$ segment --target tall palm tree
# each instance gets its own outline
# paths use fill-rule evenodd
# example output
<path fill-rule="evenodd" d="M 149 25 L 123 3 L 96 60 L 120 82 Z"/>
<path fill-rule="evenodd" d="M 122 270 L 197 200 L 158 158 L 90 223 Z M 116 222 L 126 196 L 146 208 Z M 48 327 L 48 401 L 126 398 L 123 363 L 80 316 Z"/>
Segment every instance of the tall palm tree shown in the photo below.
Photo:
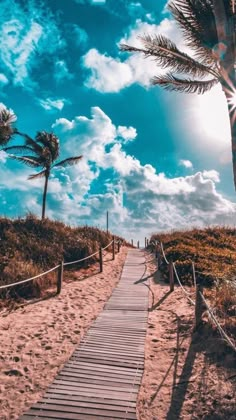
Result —
<path fill-rule="evenodd" d="M 82 157 L 82 156 L 71 157 L 58 162 L 57 160 L 59 156 L 60 152 L 59 139 L 54 133 L 50 133 L 43 131 L 37 133 L 35 140 L 25 134 L 19 133 L 17 130 L 17 134 L 24 136 L 25 140 L 25 145 L 6 147 L 4 150 L 8 152 L 18 153 L 22 153 L 26 152 L 28 154 L 22 156 L 10 155 L 10 157 L 19 161 L 30 167 L 42 170 L 35 174 L 29 176 L 29 180 L 45 177 L 43 196 L 42 211 L 42 219 L 45 219 L 46 199 L 47 195 L 48 181 L 52 170 L 57 167 L 64 167 L 73 165 L 78 163 Z"/>
<path fill-rule="evenodd" d="M 140 37 L 144 48 L 138 48 L 124 44 L 120 46 L 122 51 L 143 53 L 145 57 L 153 57 L 159 67 L 171 69 L 164 75 L 155 76 L 150 82 L 154 85 L 159 85 L 169 90 L 191 93 L 197 93 L 202 94 L 209 90 L 219 82 L 226 97 L 231 128 L 232 156 L 233 164 L 234 184 L 236 190 L 236 34 L 236 0 L 174 0 L 169 2 L 168 8 L 182 30 L 184 39 L 186 43 L 195 53 L 194 58 L 183 52 L 178 49 L 174 42 L 161 35 L 149 36 L 151 35 L 144 35 Z M 183 77 L 178 77 L 179 73 Z"/>
<path fill-rule="evenodd" d="M 3 109 L 0 109 L 0 146 L 1 148 L 7 144 L 15 133 L 16 131 L 17 130 L 13 127 L 13 123 L 17 120 L 15 114 L 5 108 L 1 108 Z"/>

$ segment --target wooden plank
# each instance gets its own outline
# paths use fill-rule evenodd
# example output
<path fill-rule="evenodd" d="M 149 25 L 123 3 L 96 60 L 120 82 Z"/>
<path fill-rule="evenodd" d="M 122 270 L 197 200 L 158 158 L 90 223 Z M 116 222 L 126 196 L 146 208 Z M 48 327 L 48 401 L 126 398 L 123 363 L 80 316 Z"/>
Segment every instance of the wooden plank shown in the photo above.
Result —
<path fill-rule="evenodd" d="M 92 401 L 102 400 L 103 401 L 117 401 L 117 403 L 121 405 L 123 404 L 124 406 L 130 403 L 132 403 L 131 404 L 136 402 L 136 398 L 137 396 L 133 394 L 130 396 L 126 396 L 126 397 L 116 392 L 111 393 L 111 395 L 105 394 L 101 391 L 100 393 L 96 392 L 96 396 L 93 391 L 93 393 L 92 394 Z M 83 398 L 83 401 L 91 401 L 91 394 L 86 391 L 80 390 L 73 390 L 63 389 L 63 388 L 59 386 L 56 387 L 52 389 L 50 387 L 49 390 L 46 395 L 50 394 L 57 395 L 61 395 L 63 398 L 76 397 L 80 400 Z"/>
<path fill-rule="evenodd" d="M 100 385 L 90 383 L 80 382 L 76 382 L 69 378 L 58 378 L 54 380 L 53 385 L 54 386 L 58 385 L 62 385 L 67 387 L 71 387 L 89 390 L 93 389 L 95 393 L 97 391 L 95 390 L 111 391 L 109 390 L 116 391 L 117 391 L 121 393 L 125 393 L 132 392 L 135 388 L 135 386 L 128 386 L 124 388 L 120 386 L 114 386 L 110 387 L 105 384 L 98 384 Z"/>
<path fill-rule="evenodd" d="M 95 369 L 96 370 L 112 372 L 116 373 L 117 372 L 123 374 L 132 374 L 137 371 L 137 368 L 121 367 L 117 367 L 113 365 L 105 364 L 94 363 L 88 362 L 89 363 L 81 361 L 79 358 L 75 358 L 74 360 L 70 359 L 70 362 L 67 362 L 66 366 L 70 363 L 77 365 L 75 366 L 87 367 L 91 370 Z M 136 373 L 139 374 L 139 372 Z"/>
<path fill-rule="evenodd" d="M 114 391 L 113 389 L 108 390 L 96 389 L 96 393 L 93 388 L 87 389 L 88 388 L 81 389 L 83 388 L 79 389 L 78 387 L 68 386 L 61 384 L 54 384 L 53 386 L 48 388 L 51 392 L 56 392 L 56 390 L 63 390 L 63 394 L 70 393 L 72 394 L 70 395 L 78 395 L 82 396 L 83 395 L 87 397 L 94 397 L 94 395 L 97 397 L 105 398 L 109 398 L 118 400 L 131 401 L 131 402 L 136 401 L 137 394 L 131 393 Z"/>
<path fill-rule="evenodd" d="M 102 416 L 96 415 L 69 413 L 65 413 L 55 412 L 47 410 L 41 411 L 30 409 L 28 413 L 28 415 L 32 415 L 31 419 L 33 418 L 38 419 L 42 418 L 45 420 L 45 418 L 48 419 L 53 419 L 60 420 L 58 419 L 69 420 L 95 420 L 100 418 L 101 420 L 105 418 Z M 130 415 L 128 412 L 126 416 L 125 414 L 125 419 L 130 420 L 136 419 L 136 417 L 134 417 L 132 413 Z M 123 420 L 124 418 L 124 414 L 118 419 Z M 23 417 L 22 420 L 28 420 Z M 109 420 L 113 420 L 112 417 L 109 418 Z"/>
<path fill-rule="evenodd" d="M 146 334 L 148 299 L 148 289 L 134 283 L 142 277 L 145 271 L 144 258 L 140 250 L 131 250 L 128 254 L 119 283 L 113 292 L 103 311 L 92 325 L 80 344 L 64 367 L 59 373 L 41 400 L 37 403 L 20 419 L 25 420 L 37 419 L 91 420 L 99 419 L 104 420 L 136 420 L 136 401 L 138 389 L 142 377 L 144 361 L 144 347 Z"/>
<path fill-rule="evenodd" d="M 47 403 L 50 399 L 50 402 L 57 402 L 63 404 L 74 404 L 79 405 L 82 407 L 87 407 L 88 405 L 88 401 L 90 407 L 99 408 L 114 410 L 119 411 L 120 407 L 133 408 L 135 412 L 136 404 L 137 403 L 133 402 L 116 400 L 102 399 L 94 398 L 94 401 L 92 401 L 88 398 L 83 397 L 81 398 L 78 396 L 69 396 L 71 395 L 64 396 L 64 395 L 49 393 L 51 394 L 47 394 L 47 399 L 46 397 L 42 398 L 41 402 L 45 402 Z"/>
<path fill-rule="evenodd" d="M 97 379 L 92 376 L 88 378 L 66 372 L 62 371 L 64 373 L 58 376 L 58 380 L 60 380 L 74 382 L 79 385 L 80 383 L 86 384 L 84 383 L 91 385 L 91 384 L 98 385 L 101 389 L 103 386 L 103 384 L 109 384 L 109 387 L 115 387 L 115 386 L 127 389 L 128 385 L 135 389 L 139 385 L 140 381 L 136 381 L 136 384 L 133 378 L 130 381 L 126 380 L 117 380 L 116 378 L 112 380 L 112 379 L 108 380 L 106 377 L 106 380 L 102 379 Z"/>
<path fill-rule="evenodd" d="M 63 376 L 69 376 L 77 378 L 86 380 L 86 382 L 89 381 L 97 381 L 95 382 L 104 381 L 109 382 L 109 385 L 114 382 L 124 384 L 130 384 L 135 383 L 135 381 L 139 383 L 140 382 L 140 378 L 136 378 L 136 375 L 131 376 L 129 377 L 125 376 L 121 377 L 114 376 L 114 374 L 110 375 L 111 376 L 105 375 L 98 375 L 94 372 L 90 372 L 84 374 L 78 371 L 72 370 L 67 370 L 63 369 L 63 373 L 59 374 L 60 379 Z"/>
<path fill-rule="evenodd" d="M 68 365 L 64 366 L 63 371 L 72 372 L 77 372 L 78 374 L 85 375 L 91 375 L 91 374 L 99 377 L 110 378 L 108 377 L 112 378 L 116 377 L 117 379 L 128 378 L 133 378 L 137 376 L 141 377 L 142 373 L 142 372 L 137 371 L 134 369 L 132 373 L 125 373 L 117 371 L 116 372 L 113 370 L 109 371 L 105 370 L 97 370 L 96 368 L 92 369 L 86 369 L 73 365 L 66 364 Z"/>
<path fill-rule="evenodd" d="M 118 418 L 122 418 L 126 412 L 128 412 L 130 418 L 136 419 L 136 415 L 135 410 L 127 408 L 119 411 L 109 410 L 105 410 L 100 408 L 98 409 L 94 409 L 87 406 L 88 407 L 72 406 L 71 404 L 64 406 L 66 405 L 58 404 L 41 403 L 37 403 L 32 406 L 32 409 L 38 409 L 43 412 L 55 412 L 64 413 L 67 415 L 66 416 L 71 413 L 77 414 L 92 415 L 97 416 L 98 414 L 101 418 L 103 416 L 104 418 L 108 417 L 109 419 L 114 418 L 114 419 Z"/>
<path fill-rule="evenodd" d="M 55 409 L 51 407 L 57 407 L 57 411 L 59 406 L 72 407 L 77 408 L 79 413 L 83 413 L 81 409 L 86 409 L 88 408 L 88 404 L 83 402 L 67 400 L 55 399 L 49 399 L 43 398 L 40 404 L 44 405 L 43 406 L 43 409 Z M 90 403 L 89 405 L 89 409 L 91 410 L 95 410 L 99 412 L 99 414 L 102 414 L 102 410 L 105 410 L 111 412 L 119 412 L 117 413 L 123 412 L 136 413 L 136 409 L 134 405 L 134 407 L 122 407 L 119 405 L 97 404 Z M 38 404 L 38 403 L 31 407 L 33 408 L 41 408 Z M 93 414 L 91 411 L 89 414 Z"/>

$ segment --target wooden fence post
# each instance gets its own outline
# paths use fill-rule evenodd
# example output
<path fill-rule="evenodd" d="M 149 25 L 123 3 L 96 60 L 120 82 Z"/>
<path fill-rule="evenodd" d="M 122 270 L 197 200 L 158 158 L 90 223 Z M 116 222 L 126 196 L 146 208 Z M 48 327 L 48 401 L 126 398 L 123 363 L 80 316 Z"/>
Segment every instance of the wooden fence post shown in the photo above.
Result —
<path fill-rule="evenodd" d="M 115 237 L 113 236 L 112 251 L 112 259 L 115 260 Z"/>
<path fill-rule="evenodd" d="M 196 286 L 196 290 L 195 307 L 195 323 L 194 330 L 197 330 L 198 328 L 202 323 L 202 316 L 204 309 L 203 301 L 201 295 L 201 294 L 203 291 L 202 285 L 198 284 Z"/>
<path fill-rule="evenodd" d="M 170 290 L 171 292 L 174 291 L 174 273 L 173 264 L 172 260 L 170 260 L 169 265 L 169 278 Z"/>
<path fill-rule="evenodd" d="M 158 255 L 159 255 L 158 251 L 158 247 L 159 246 L 155 245 L 155 255 L 156 259 L 158 259 Z"/>
<path fill-rule="evenodd" d="M 99 258 L 100 268 L 100 272 L 103 272 L 103 254 L 102 252 L 103 250 L 101 246 L 99 249 Z"/>
<path fill-rule="evenodd" d="M 118 240 L 118 254 L 120 251 L 120 244 L 121 246 L 120 240 Z"/>
<path fill-rule="evenodd" d="M 137 248 L 139 248 L 139 241 L 137 241 Z"/>
<path fill-rule="evenodd" d="M 63 276 L 63 268 L 64 262 L 63 259 L 60 263 L 59 267 L 58 267 L 57 284 L 57 294 L 60 294 L 62 286 Z"/>

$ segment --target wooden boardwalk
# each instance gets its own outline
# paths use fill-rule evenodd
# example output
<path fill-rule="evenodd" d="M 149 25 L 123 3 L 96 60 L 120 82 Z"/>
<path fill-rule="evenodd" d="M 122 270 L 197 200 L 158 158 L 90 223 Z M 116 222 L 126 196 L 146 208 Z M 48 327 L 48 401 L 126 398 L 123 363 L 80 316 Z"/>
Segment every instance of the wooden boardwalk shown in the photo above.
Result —
<path fill-rule="evenodd" d="M 90 420 L 101 419 L 105 420 L 120 419 L 136 419 L 136 400 L 142 376 L 144 364 L 144 350 L 146 330 L 148 301 L 148 288 L 140 284 L 133 284 L 145 275 L 145 259 L 141 250 L 129 250 L 119 283 L 113 292 L 103 311 L 91 326 L 83 340 L 58 375 L 41 400 L 30 408 L 20 419 L 24 420 L 41 419 Z"/>

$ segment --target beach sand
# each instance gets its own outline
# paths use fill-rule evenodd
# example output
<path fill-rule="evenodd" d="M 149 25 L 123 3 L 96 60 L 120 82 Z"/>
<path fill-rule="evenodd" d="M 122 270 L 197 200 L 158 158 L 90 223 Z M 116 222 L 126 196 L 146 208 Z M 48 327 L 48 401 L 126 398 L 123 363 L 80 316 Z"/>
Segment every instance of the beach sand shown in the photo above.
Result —
<path fill-rule="evenodd" d="M 161 281 L 159 273 L 156 273 L 156 263 L 151 255 L 147 256 L 149 272 L 154 274 L 150 280 L 151 294 L 150 292 L 149 307 L 153 309 L 149 313 L 145 352 L 145 368 L 137 406 L 138 420 L 174 420 L 178 419 L 191 420 L 201 419 L 210 420 L 236 420 L 236 353 L 228 349 L 216 333 L 209 325 L 209 321 L 205 318 L 206 322 L 198 333 L 193 333 L 194 319 L 194 308 L 188 301 L 180 287 L 176 286 L 174 292 L 169 293 L 169 285 Z M 189 287 L 188 292 L 193 291 Z"/>
<path fill-rule="evenodd" d="M 63 284 L 61 294 L 52 298 L 23 306 L 11 312 L 3 310 L 0 315 L 0 420 L 15 420 L 43 395 L 48 386 L 79 344 L 86 331 L 102 309 L 120 278 L 127 251 L 127 247 L 122 247 L 120 253 L 116 255 L 115 261 L 111 261 L 111 254 L 106 254 L 103 273 L 98 273 L 98 267 L 85 269 L 66 275 L 67 278 L 72 277 L 73 281 Z"/>
<path fill-rule="evenodd" d="M 194 309 L 188 302 L 181 289 L 176 286 L 174 293 L 169 293 L 169 285 L 162 282 L 156 271 L 156 263 L 152 255 L 147 254 L 147 264 L 149 273 L 154 274 L 150 277 L 149 312 L 145 350 L 145 368 L 137 403 L 137 420 L 194 420 L 198 419 L 213 420 L 232 420 L 236 418 L 236 357 L 222 342 L 207 322 L 198 333 L 193 333 Z M 97 273 L 97 268 L 89 268 L 66 274 L 70 282 L 64 283 L 60 295 L 49 299 L 8 311 L 1 311 L 0 317 L 0 420 L 15 420 L 35 402 L 39 400 L 60 369 L 69 358 L 93 321 L 97 317 L 119 280 L 128 249 L 123 246 L 115 261 L 111 261 L 111 255 L 107 255 L 103 273 Z"/>

